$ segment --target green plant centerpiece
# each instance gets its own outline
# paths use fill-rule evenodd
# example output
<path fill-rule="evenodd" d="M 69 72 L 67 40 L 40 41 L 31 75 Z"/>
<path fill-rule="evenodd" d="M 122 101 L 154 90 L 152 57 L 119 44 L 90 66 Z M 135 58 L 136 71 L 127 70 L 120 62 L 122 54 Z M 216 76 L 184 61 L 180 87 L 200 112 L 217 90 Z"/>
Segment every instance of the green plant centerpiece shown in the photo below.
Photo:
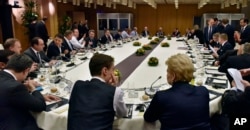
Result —
<path fill-rule="evenodd" d="M 147 38 L 150 40 L 153 38 L 150 36 Z"/>
<path fill-rule="evenodd" d="M 168 42 L 162 42 L 161 45 L 161 47 L 169 47 L 170 46 Z"/>
<path fill-rule="evenodd" d="M 154 40 L 153 40 L 149 42 L 151 43 L 149 44 L 153 45 L 158 44 L 158 42 Z"/>
<path fill-rule="evenodd" d="M 63 16 L 61 23 L 60 21 L 59 29 L 59 33 L 64 34 L 66 30 L 70 30 L 72 26 L 71 23 L 72 25 L 72 21 L 70 17 L 65 15 L 66 16 Z"/>
<path fill-rule="evenodd" d="M 145 50 L 151 50 L 152 48 L 150 44 L 145 44 L 141 47 Z"/>
<path fill-rule="evenodd" d="M 39 15 L 37 11 L 39 6 L 38 6 L 36 1 L 34 0 L 26 0 L 24 1 L 25 9 L 22 15 L 21 14 L 22 21 L 22 25 L 28 28 L 31 23 L 35 20 L 38 19 Z"/>
<path fill-rule="evenodd" d="M 149 62 L 148 60 L 148 65 L 151 66 L 157 66 L 159 62 L 158 58 L 154 57 L 150 57 Z"/>
<path fill-rule="evenodd" d="M 165 36 L 164 35 L 160 35 L 159 38 L 164 38 Z"/>
<path fill-rule="evenodd" d="M 139 48 L 138 50 L 137 48 L 136 54 L 137 56 L 141 56 L 145 54 L 145 50 L 143 48 Z"/>
<path fill-rule="evenodd" d="M 153 40 L 159 42 L 161 40 L 158 38 L 156 38 Z"/>
<path fill-rule="evenodd" d="M 117 76 L 118 78 L 118 82 L 122 81 L 121 80 L 121 72 L 117 69 L 115 69 L 114 72 L 114 76 Z"/>
<path fill-rule="evenodd" d="M 141 46 L 141 43 L 137 41 L 133 43 L 133 46 Z"/>
<path fill-rule="evenodd" d="M 167 40 L 171 40 L 171 35 L 168 35 L 167 38 Z"/>

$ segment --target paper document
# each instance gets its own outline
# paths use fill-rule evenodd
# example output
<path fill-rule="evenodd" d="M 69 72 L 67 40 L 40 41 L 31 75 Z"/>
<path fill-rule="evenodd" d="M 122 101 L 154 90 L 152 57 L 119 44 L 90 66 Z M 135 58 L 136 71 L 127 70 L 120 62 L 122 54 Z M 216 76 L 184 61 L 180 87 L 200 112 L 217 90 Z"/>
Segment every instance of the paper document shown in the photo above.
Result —
<path fill-rule="evenodd" d="M 213 48 L 210 44 L 209 47 L 212 51 L 213 53 L 217 53 L 214 48 Z"/>
<path fill-rule="evenodd" d="M 236 84 L 236 86 L 239 90 L 244 91 L 245 87 L 244 86 L 241 82 L 242 79 L 243 81 L 241 73 L 240 74 L 240 70 L 239 72 L 238 70 L 233 68 L 229 68 L 228 71 L 228 72 L 234 80 Z"/>

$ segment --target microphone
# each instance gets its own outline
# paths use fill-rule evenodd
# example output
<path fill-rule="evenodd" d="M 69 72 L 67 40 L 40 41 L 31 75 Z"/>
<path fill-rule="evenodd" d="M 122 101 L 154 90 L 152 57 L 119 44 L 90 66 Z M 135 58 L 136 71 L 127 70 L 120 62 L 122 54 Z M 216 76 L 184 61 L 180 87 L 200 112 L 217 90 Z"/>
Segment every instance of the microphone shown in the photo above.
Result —
<path fill-rule="evenodd" d="M 158 80 L 162 78 L 162 76 L 160 76 L 151 84 L 150 88 L 146 88 L 145 90 L 145 94 L 149 96 L 150 98 L 154 98 L 153 97 L 156 93 L 156 91 L 153 87 L 153 86 Z"/>
<path fill-rule="evenodd" d="M 160 75 L 151 85 L 150 90 L 153 90 L 153 86 L 158 80 L 162 78 Z"/>

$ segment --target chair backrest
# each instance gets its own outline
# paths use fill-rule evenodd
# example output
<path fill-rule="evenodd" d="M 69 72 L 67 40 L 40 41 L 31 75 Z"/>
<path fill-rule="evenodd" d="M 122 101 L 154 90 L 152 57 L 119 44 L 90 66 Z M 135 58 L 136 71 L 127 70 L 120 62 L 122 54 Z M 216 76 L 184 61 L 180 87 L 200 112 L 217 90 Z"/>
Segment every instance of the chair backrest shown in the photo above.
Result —
<path fill-rule="evenodd" d="M 0 50 L 4 50 L 3 44 L 0 43 Z"/>

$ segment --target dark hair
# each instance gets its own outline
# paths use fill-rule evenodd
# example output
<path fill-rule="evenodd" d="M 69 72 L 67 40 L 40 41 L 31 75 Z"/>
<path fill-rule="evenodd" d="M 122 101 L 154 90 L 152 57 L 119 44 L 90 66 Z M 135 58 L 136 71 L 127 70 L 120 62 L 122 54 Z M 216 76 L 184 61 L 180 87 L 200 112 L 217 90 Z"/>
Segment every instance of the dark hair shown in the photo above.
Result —
<path fill-rule="evenodd" d="M 31 41 L 31 45 L 33 48 L 34 45 L 38 45 L 39 43 L 39 39 L 42 39 L 39 37 L 34 37 Z"/>
<path fill-rule="evenodd" d="M 222 22 L 224 24 L 228 24 L 229 22 L 229 20 L 227 19 L 222 19 L 221 23 Z"/>
<path fill-rule="evenodd" d="M 3 45 L 4 47 L 4 49 L 8 49 L 16 44 L 14 43 L 20 40 L 17 40 L 19 39 L 14 38 L 8 38 Z"/>
<path fill-rule="evenodd" d="M 6 64 L 7 64 L 8 60 L 9 61 L 8 57 L 14 54 L 15 54 L 15 52 L 8 50 L 0 50 L 0 62 L 2 62 Z"/>
<path fill-rule="evenodd" d="M 64 34 L 64 36 L 68 36 L 73 33 L 71 30 L 66 30 Z"/>
<path fill-rule="evenodd" d="M 31 66 L 33 62 L 31 58 L 24 54 L 14 54 L 9 60 L 6 66 L 6 69 L 10 69 L 18 73 L 22 72 L 28 68 L 31 68 Z"/>
<path fill-rule="evenodd" d="M 103 54 L 96 54 L 90 59 L 89 66 L 90 72 L 92 76 L 102 75 L 101 74 L 101 72 L 104 67 L 108 68 L 109 70 L 114 62 L 114 58 L 110 56 Z"/>
<path fill-rule="evenodd" d="M 243 20 L 245 24 L 246 22 L 248 25 L 249 21 L 247 18 L 242 18 L 239 20 Z"/>
<path fill-rule="evenodd" d="M 57 38 L 55 37 L 62 39 L 63 41 L 64 37 L 62 34 L 57 34 L 53 37 Z"/>
<path fill-rule="evenodd" d="M 213 17 L 214 21 L 218 21 L 218 18 L 214 18 Z"/>
<path fill-rule="evenodd" d="M 122 32 L 122 29 L 118 29 L 118 32 Z"/>

